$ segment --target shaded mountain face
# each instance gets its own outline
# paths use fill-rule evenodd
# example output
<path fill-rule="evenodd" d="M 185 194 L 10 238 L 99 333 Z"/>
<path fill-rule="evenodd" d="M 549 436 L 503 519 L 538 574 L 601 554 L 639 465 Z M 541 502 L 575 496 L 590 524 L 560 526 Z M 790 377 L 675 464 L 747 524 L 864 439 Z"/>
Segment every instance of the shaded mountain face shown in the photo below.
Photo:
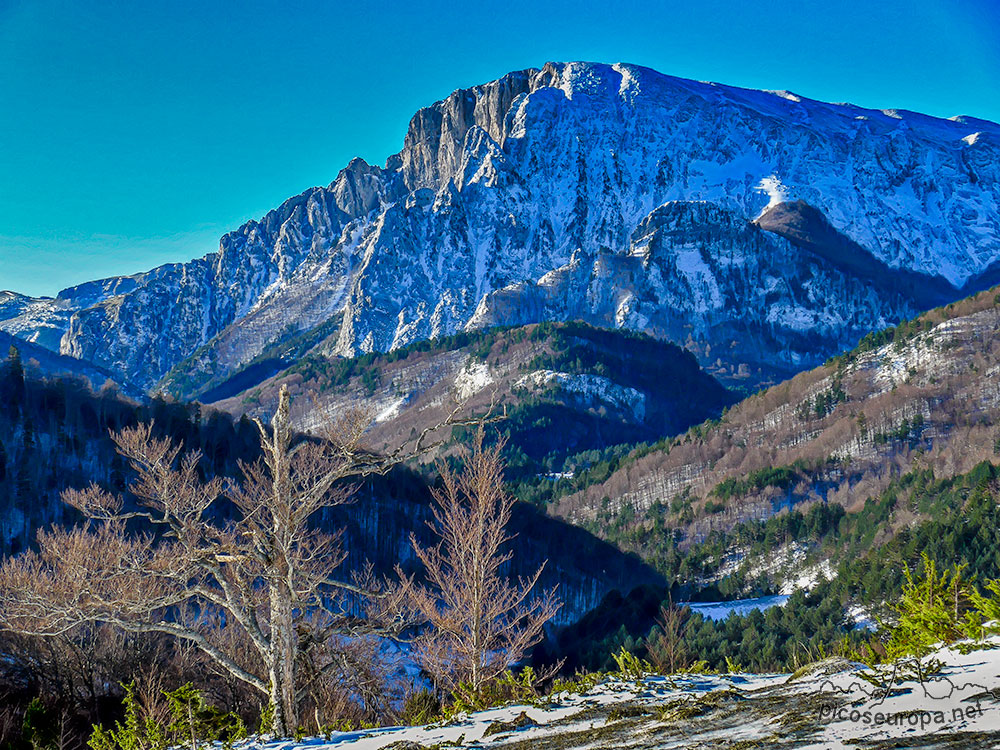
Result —
<path fill-rule="evenodd" d="M 905 291 L 885 289 L 876 279 L 860 278 L 817 253 L 806 251 L 713 203 L 669 202 L 655 209 L 635 227 L 626 253 L 575 253 L 568 264 L 550 272 L 536 282 L 523 282 L 485 295 L 472 318 L 473 325 L 517 324 L 541 320 L 582 319 L 602 326 L 637 329 L 682 344 L 696 355 L 708 371 L 730 383 L 752 386 L 786 377 L 854 343 L 860 336 L 916 311 Z"/>
<path fill-rule="evenodd" d="M 923 286 L 952 299 L 967 282 L 995 270 L 1000 254 L 1000 126 L 968 118 L 942 120 L 908 112 L 876 111 L 812 101 L 784 92 L 759 92 L 674 78 L 635 66 L 569 63 L 512 73 L 499 80 L 455 93 L 413 116 L 402 150 L 379 168 L 355 159 L 327 187 L 312 189 L 222 238 L 219 251 L 199 260 L 68 290 L 54 300 L 31 300 L 0 306 L 2 329 L 106 368 L 142 388 L 165 387 L 182 396 L 196 395 L 221 373 L 233 373 L 270 348 L 325 322 L 333 329 L 317 351 L 341 355 L 391 350 L 412 342 L 475 327 L 579 318 L 603 325 L 644 331 L 685 345 L 720 376 L 760 383 L 809 367 L 865 334 L 909 315 L 927 299 Z M 766 208 L 802 200 L 815 210 L 823 238 L 810 241 L 771 223 L 751 224 Z M 904 270 L 913 283 L 888 284 L 885 275 Z M 852 249 L 852 263 L 824 250 L 833 246 Z"/>
<path fill-rule="evenodd" d="M 42 346 L 29 342 L 0 330 L 0 356 L 6 356 L 12 347 L 16 349 L 25 369 L 34 377 L 50 377 L 57 376 L 65 378 L 71 377 L 84 378 L 92 387 L 101 387 L 110 383 L 117 386 L 112 373 L 99 367 L 72 357 L 58 354 Z"/>

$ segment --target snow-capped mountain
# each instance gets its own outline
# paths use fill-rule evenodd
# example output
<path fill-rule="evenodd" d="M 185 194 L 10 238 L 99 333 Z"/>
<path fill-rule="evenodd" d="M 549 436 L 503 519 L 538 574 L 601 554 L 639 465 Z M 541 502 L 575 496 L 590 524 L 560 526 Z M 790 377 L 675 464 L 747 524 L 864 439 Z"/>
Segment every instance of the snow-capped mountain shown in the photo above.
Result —
<path fill-rule="evenodd" d="M 579 318 L 601 325 L 641 330 L 685 344 L 718 375 L 758 382 L 814 364 L 865 334 L 918 311 L 929 287 L 954 298 L 992 278 L 1000 264 L 1000 125 L 970 118 L 938 119 L 915 113 L 816 102 L 785 92 L 762 92 L 678 79 L 629 64 L 551 63 L 450 95 L 413 116 L 402 150 L 379 168 L 355 158 L 328 187 L 314 188 L 222 238 L 219 252 L 199 260 L 67 290 L 54 300 L 0 299 L 0 328 L 35 341 L 104 367 L 147 389 L 162 381 L 184 395 L 195 395 L 206 381 L 238 370 L 266 349 L 322 323 L 333 329 L 318 350 L 345 355 L 394 347 L 472 327 Z M 765 221 L 768 215 L 809 212 L 809 222 Z"/>

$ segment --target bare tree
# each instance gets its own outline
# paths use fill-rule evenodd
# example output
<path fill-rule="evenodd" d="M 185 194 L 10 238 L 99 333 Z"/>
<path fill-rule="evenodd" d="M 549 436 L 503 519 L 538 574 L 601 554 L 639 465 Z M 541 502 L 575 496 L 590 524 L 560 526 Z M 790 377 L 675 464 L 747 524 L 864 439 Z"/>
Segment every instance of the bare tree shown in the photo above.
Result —
<path fill-rule="evenodd" d="M 561 608 L 552 589 L 535 596 L 531 595 L 545 565 L 529 577 L 512 582 L 501 572 L 513 553 L 502 550 L 511 537 L 506 530 L 515 500 L 503 488 L 502 441 L 491 447 L 484 446 L 484 429 L 480 425 L 460 475 L 441 464 L 443 488 L 434 492 L 436 531 L 441 540 L 436 547 L 424 548 L 411 536 L 413 548 L 426 569 L 426 584 L 409 583 L 411 604 L 429 626 L 416 639 L 416 652 L 424 668 L 442 685 L 450 688 L 467 681 L 476 692 L 502 674 L 510 665 L 520 660 L 542 638 L 544 625 Z"/>
<path fill-rule="evenodd" d="M 302 643 L 375 632 L 388 633 L 401 624 L 396 618 L 401 589 L 341 580 L 332 575 L 346 557 L 339 536 L 318 530 L 309 521 L 320 509 L 349 501 L 352 492 L 340 480 L 383 472 L 407 457 L 401 450 L 384 457 L 363 451 L 359 444 L 367 422 L 358 412 L 328 424 L 324 440 L 292 440 L 289 391 L 283 386 L 270 430 L 258 421 L 263 458 L 254 464 L 241 463 L 242 482 L 200 478 L 198 452 L 184 453 L 171 440 L 154 438 L 150 424 L 113 434 L 119 452 L 129 460 L 137 476 L 131 487 L 135 507 L 94 485 L 82 491 L 67 491 L 63 499 L 90 519 L 84 527 L 39 532 L 38 549 L 6 561 L 0 569 L 0 627 L 27 634 L 56 636 L 84 623 L 107 623 L 128 631 L 166 633 L 195 645 L 225 672 L 260 692 L 272 706 L 275 733 L 286 736 L 298 726 L 297 706 L 309 689 L 299 674 Z M 211 506 L 225 496 L 237 510 L 235 521 L 221 522 Z M 376 603 L 367 619 L 356 616 L 358 600 Z M 420 451 L 430 428 L 419 435 L 412 452 Z M 337 669 L 339 662 L 332 659 L 318 669 Z"/>
<path fill-rule="evenodd" d="M 648 649 L 650 659 L 659 671 L 668 674 L 673 674 L 689 665 L 689 654 L 683 642 L 690 610 L 687 606 L 678 606 L 671 598 L 662 606 L 656 622 L 658 629 L 650 639 Z"/>

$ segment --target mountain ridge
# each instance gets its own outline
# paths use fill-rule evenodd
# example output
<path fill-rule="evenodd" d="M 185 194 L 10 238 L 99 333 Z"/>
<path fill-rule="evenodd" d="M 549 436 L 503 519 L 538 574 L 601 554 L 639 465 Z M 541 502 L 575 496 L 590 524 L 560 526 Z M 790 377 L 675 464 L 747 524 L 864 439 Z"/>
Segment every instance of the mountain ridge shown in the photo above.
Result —
<path fill-rule="evenodd" d="M 182 362 L 187 373 L 235 371 L 285 339 L 341 315 L 339 329 L 320 349 L 334 356 L 388 349 L 492 322 L 475 315 L 492 294 L 521 302 L 518 293 L 576 260 L 599 275 L 604 264 L 629 255 L 632 231 L 665 204 L 709 202 L 749 223 L 775 204 L 803 200 L 820 212 L 832 227 L 889 268 L 941 277 L 955 289 L 1000 260 L 998 169 L 1000 126 L 971 118 L 943 119 L 912 113 L 822 103 L 785 92 L 763 92 L 666 76 L 646 68 L 620 64 L 551 63 L 461 90 L 414 114 L 400 150 L 380 168 L 354 158 L 328 187 L 313 187 L 221 238 L 219 251 L 185 264 L 169 264 L 140 275 L 96 282 L 99 300 L 74 294 L 1 319 L 0 328 L 51 347 L 109 370 L 145 389 L 161 388 L 163 376 Z M 828 356 L 865 333 L 910 316 L 921 307 L 915 300 L 900 299 L 865 321 L 867 279 L 853 277 L 837 296 L 823 292 L 827 269 L 801 277 L 815 288 L 802 310 L 845 309 L 860 316 L 840 337 L 822 339 L 821 353 L 797 350 L 800 344 L 780 330 L 760 363 L 745 362 L 745 352 L 727 353 L 728 342 L 707 331 L 695 332 L 690 346 L 705 364 L 720 358 L 729 371 L 748 365 L 755 382 L 770 382 Z M 630 302 L 647 296 L 646 307 L 662 311 L 668 305 L 648 276 L 639 275 L 636 288 L 594 307 L 581 280 L 567 292 L 593 322 L 648 331 L 646 315 Z M 767 338 L 771 321 L 781 319 L 781 305 L 758 309 L 751 325 Z M 662 266 L 655 271 L 682 283 L 686 269 Z M 716 284 L 726 269 L 710 265 L 700 280 Z M 727 240 L 717 238 L 709 253 L 724 259 Z M 779 272 L 767 284 L 796 285 Z M 670 310 L 683 318 L 699 311 L 675 306 Z M 735 325 L 743 324 L 738 306 L 732 312 Z M 550 318 L 568 311 L 541 309 Z"/>
<path fill-rule="evenodd" d="M 599 329 L 580 323 L 549 323 L 523 327 L 486 329 L 413 344 L 386 354 L 370 354 L 354 359 L 332 361 L 311 354 L 273 376 L 245 388 L 242 382 L 223 398 L 205 407 L 225 411 L 236 419 L 242 415 L 264 417 L 273 411 L 281 387 L 287 386 L 292 398 L 292 422 L 306 433 L 320 426 L 325 416 L 361 403 L 373 419 L 367 435 L 372 446 L 388 452 L 404 446 L 409 439 L 445 419 L 456 408 L 455 417 L 464 420 L 488 412 L 506 415 L 499 427 L 507 436 L 510 477 L 558 473 L 558 465 L 570 454 L 679 433 L 702 420 L 716 416 L 737 398 L 701 369 L 692 354 L 675 345 L 636 333 Z M 441 448 L 448 453 L 467 436 L 458 428 Z M 441 457 L 432 452 L 424 460 Z"/>

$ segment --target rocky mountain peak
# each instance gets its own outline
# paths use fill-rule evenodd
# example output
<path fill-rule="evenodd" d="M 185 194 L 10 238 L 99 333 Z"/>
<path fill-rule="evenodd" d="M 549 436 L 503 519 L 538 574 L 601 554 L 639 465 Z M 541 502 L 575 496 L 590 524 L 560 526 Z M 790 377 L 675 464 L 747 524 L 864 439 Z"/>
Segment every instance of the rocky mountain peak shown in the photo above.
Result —
<path fill-rule="evenodd" d="M 651 333 L 686 345 L 721 374 L 749 369 L 764 380 L 821 360 L 871 330 L 912 314 L 928 299 L 955 298 L 1000 261 L 1000 126 L 971 118 L 941 119 L 913 113 L 819 102 L 785 91 L 756 91 L 671 77 L 634 65 L 567 62 L 514 72 L 488 83 L 459 90 L 413 115 L 400 151 L 379 168 L 355 158 L 325 187 L 312 188 L 222 238 L 218 254 L 128 278 L 97 282 L 92 292 L 3 308 L 0 328 L 103 366 L 143 389 L 163 385 L 196 396 L 200 383 L 244 368 L 264 351 L 326 325 L 321 350 L 342 355 L 381 350 L 494 322 L 577 318 Z M 728 338 L 748 329 L 760 336 L 753 361 Z M 775 218 L 797 204 L 808 238 Z M 850 248 L 850 264 L 830 247 Z"/>

